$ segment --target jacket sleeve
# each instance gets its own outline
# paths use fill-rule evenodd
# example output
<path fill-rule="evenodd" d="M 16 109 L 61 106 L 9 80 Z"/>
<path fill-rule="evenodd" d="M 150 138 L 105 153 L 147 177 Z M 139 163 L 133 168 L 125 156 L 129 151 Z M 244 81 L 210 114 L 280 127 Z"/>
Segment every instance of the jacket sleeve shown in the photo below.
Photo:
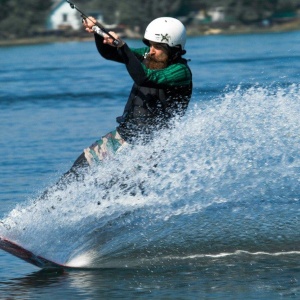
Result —
<path fill-rule="evenodd" d="M 117 48 L 111 46 L 103 43 L 103 37 L 97 34 L 95 34 L 94 33 L 96 46 L 99 53 L 103 58 L 114 61 L 122 63 L 124 63 L 124 60 L 122 56 L 119 52 Z"/>

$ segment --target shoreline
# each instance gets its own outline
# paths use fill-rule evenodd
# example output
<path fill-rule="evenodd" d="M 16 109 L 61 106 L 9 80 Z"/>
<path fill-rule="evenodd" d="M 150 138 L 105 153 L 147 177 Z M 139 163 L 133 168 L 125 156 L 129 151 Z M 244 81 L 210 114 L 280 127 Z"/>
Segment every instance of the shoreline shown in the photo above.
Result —
<path fill-rule="evenodd" d="M 39 37 L 26 38 L 12 39 L 7 41 L 0 40 L 0 47 L 20 46 L 44 44 L 55 43 L 73 42 L 90 41 L 94 39 L 91 37 L 71 37 L 51 36 L 41 36 Z"/>
<path fill-rule="evenodd" d="M 300 18 L 295 21 L 266 27 L 242 26 L 236 26 L 234 25 L 229 28 L 225 28 L 208 26 L 187 26 L 187 35 L 191 37 L 201 36 L 216 35 L 230 35 L 253 34 L 280 33 L 298 31 L 300 31 Z M 88 35 L 76 34 L 63 36 L 61 35 L 40 36 L 36 37 L 19 38 L 6 40 L 0 40 L 0 47 L 18 46 L 27 45 L 32 45 L 52 43 L 77 42 L 91 41 L 94 40 L 93 36 Z M 121 38 L 137 39 L 141 39 L 143 36 L 128 30 L 125 34 L 120 34 Z"/>

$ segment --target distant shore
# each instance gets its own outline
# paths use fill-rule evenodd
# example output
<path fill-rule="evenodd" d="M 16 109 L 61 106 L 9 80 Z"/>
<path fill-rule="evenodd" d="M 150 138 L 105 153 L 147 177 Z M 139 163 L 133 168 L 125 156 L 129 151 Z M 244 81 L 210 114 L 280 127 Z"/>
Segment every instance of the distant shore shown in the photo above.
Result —
<path fill-rule="evenodd" d="M 188 36 L 220 35 L 236 34 L 247 34 L 272 33 L 276 33 L 294 31 L 300 31 L 300 19 L 297 19 L 296 21 L 283 23 L 270 26 L 240 26 L 234 25 L 226 27 L 222 26 L 219 27 L 215 26 L 187 26 L 187 32 Z M 83 34 L 73 34 L 71 35 L 49 35 L 24 38 L 9 39 L 3 40 L 5 39 L 0 40 L 0 47 L 41 44 L 52 43 L 68 42 L 77 41 L 90 41 L 94 39 L 91 35 Z M 125 38 L 139 39 L 143 36 L 138 33 L 127 30 L 120 35 Z"/>
<path fill-rule="evenodd" d="M 248 34 L 271 33 L 275 33 L 295 31 L 300 31 L 300 18 L 299 18 L 292 21 L 286 22 L 270 25 L 262 25 L 258 26 L 250 25 L 249 26 L 243 25 L 239 25 L 233 24 L 225 26 L 191 26 L 187 27 L 187 31 L 188 35 L 192 36 L 203 35 L 217 35 L 240 34 Z"/>
<path fill-rule="evenodd" d="M 32 37 L 15 39 L 5 40 L 0 40 L 0 47 L 18 46 L 25 45 L 45 44 L 50 43 L 73 42 L 71 41 L 83 41 L 92 40 L 92 37 L 88 38 L 78 37 L 71 37 L 51 36 L 40 36 L 38 37 Z"/>

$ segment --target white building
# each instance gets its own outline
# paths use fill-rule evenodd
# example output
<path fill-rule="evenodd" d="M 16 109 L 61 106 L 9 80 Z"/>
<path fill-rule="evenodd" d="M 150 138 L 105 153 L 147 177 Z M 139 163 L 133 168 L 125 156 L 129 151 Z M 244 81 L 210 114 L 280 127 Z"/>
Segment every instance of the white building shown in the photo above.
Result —
<path fill-rule="evenodd" d="M 69 3 L 68 3 L 64 0 L 59 0 L 61 1 L 56 1 L 52 8 L 47 21 L 47 28 L 51 30 L 63 29 L 67 28 L 71 28 L 74 30 L 78 30 L 82 28 L 81 19 L 82 19 L 80 13 L 76 10 L 71 8 Z M 90 15 L 94 16 L 100 23 L 102 20 L 102 15 L 99 13 L 91 13 L 83 12 L 90 16 Z M 80 10 L 82 10 L 81 7 Z"/>
<path fill-rule="evenodd" d="M 217 22 L 224 21 L 225 17 L 225 11 L 224 7 L 215 7 L 208 10 L 207 14 L 211 17 L 211 21 L 213 22 Z"/>

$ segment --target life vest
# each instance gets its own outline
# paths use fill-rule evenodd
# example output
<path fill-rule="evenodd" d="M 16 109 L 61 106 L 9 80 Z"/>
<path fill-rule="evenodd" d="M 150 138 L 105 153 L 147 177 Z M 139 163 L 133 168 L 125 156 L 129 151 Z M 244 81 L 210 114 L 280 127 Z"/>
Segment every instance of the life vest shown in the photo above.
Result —
<path fill-rule="evenodd" d="M 155 88 L 143 86 L 139 86 L 134 83 L 122 116 L 117 118 L 119 125 L 117 129 L 122 138 L 128 142 L 133 143 L 137 140 L 143 140 L 145 143 L 151 140 L 154 132 L 160 129 L 168 127 L 168 122 L 172 117 L 179 116 L 183 116 L 188 106 L 192 92 L 192 83 L 188 86 L 176 86 L 171 88 Z"/>

